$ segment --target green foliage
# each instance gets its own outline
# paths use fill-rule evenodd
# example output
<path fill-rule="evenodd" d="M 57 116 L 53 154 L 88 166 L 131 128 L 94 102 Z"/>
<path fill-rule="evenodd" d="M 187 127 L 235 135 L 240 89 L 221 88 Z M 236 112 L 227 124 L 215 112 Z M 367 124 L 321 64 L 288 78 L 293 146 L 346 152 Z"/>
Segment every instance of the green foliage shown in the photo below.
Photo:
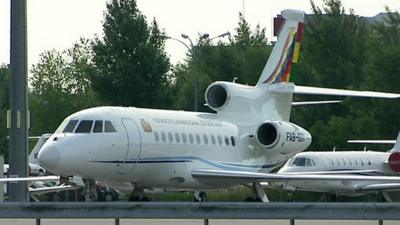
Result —
<path fill-rule="evenodd" d="M 78 43 L 74 44 L 71 48 L 60 52 L 53 50 L 42 53 L 39 61 L 31 70 L 32 75 L 30 82 L 32 86 L 32 91 L 29 99 L 31 115 L 31 135 L 40 135 L 44 133 L 49 133 L 53 132 L 65 117 L 81 109 L 93 106 L 100 104 L 98 98 L 91 88 L 91 84 L 88 78 L 94 71 L 93 65 L 91 61 L 91 49 L 88 40 L 81 39 Z"/>
<path fill-rule="evenodd" d="M 155 20 L 150 26 L 147 24 L 145 16 L 138 10 L 135 0 L 113 0 L 107 3 L 107 8 L 103 25 L 103 30 L 104 34 L 102 38 L 96 38 L 93 42 L 93 61 L 96 67 L 96 72 L 89 78 L 92 82 L 93 88 L 107 102 L 113 105 L 146 107 L 165 107 L 169 106 L 168 83 L 169 60 L 164 50 L 165 35 L 159 28 Z"/>
<path fill-rule="evenodd" d="M 392 12 L 387 8 L 388 17 L 384 22 L 373 24 L 366 51 L 367 53 L 366 62 L 363 71 L 365 77 L 360 85 L 361 88 L 379 91 L 383 91 L 399 93 L 400 87 L 398 83 L 400 79 L 400 69 L 398 65 L 400 57 L 400 16 L 398 12 Z M 356 121 L 359 125 L 364 118 L 369 118 L 374 126 L 368 126 L 368 132 L 371 137 L 378 138 L 394 139 L 399 131 L 400 118 L 399 117 L 400 105 L 397 100 L 371 100 L 362 105 L 357 103 L 351 110 L 359 119 Z"/>

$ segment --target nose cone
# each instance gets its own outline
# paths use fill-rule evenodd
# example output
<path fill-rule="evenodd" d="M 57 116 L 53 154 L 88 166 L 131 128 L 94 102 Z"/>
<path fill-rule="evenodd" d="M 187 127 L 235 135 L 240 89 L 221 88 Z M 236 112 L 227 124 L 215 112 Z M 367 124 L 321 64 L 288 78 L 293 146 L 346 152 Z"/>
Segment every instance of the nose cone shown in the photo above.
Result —
<path fill-rule="evenodd" d="M 46 169 L 52 172 L 57 172 L 58 167 L 60 163 L 61 158 L 61 154 L 60 152 L 56 147 L 52 146 L 48 146 L 40 150 L 38 157 L 39 162 L 41 166 L 42 166 Z"/>

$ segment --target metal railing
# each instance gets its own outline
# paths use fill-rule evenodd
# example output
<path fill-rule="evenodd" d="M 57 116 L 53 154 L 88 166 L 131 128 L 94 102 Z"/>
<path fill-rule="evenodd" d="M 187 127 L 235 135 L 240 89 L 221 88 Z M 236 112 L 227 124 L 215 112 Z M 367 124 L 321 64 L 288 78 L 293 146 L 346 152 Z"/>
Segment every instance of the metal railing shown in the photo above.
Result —
<path fill-rule="evenodd" d="M 108 203 L 92 202 L 23 202 L 21 203 L 8 203 L 0 204 L 0 218 L 8 218 L 36 219 L 36 223 L 40 225 L 40 219 L 68 218 L 82 219 L 115 219 L 115 224 L 119 224 L 119 219 L 204 219 L 205 224 L 208 224 L 208 219 L 286 219 L 290 220 L 290 224 L 294 224 L 294 221 L 300 219 L 317 220 L 377 220 L 381 225 L 383 220 L 400 220 L 400 203 L 290 203 L 249 203 L 227 202 L 212 202 L 203 203 L 181 202 L 112 202 Z"/>

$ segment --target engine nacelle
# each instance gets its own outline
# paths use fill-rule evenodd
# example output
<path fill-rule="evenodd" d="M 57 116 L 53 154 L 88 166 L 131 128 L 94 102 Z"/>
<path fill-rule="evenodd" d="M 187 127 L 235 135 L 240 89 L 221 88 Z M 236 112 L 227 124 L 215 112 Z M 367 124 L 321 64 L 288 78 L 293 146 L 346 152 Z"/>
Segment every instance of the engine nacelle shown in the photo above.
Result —
<path fill-rule="evenodd" d="M 205 93 L 205 99 L 209 107 L 216 111 L 219 111 L 226 108 L 233 101 L 239 99 L 249 99 L 256 98 L 258 93 L 254 87 L 228 82 L 213 82 L 207 89 Z"/>
<path fill-rule="evenodd" d="M 304 150 L 310 145 L 312 140 L 311 135 L 309 132 L 299 126 L 296 125 L 289 122 L 281 121 L 266 121 L 257 128 L 256 133 L 256 138 L 258 142 L 261 147 L 267 150 L 278 150 L 282 152 L 299 152 Z"/>

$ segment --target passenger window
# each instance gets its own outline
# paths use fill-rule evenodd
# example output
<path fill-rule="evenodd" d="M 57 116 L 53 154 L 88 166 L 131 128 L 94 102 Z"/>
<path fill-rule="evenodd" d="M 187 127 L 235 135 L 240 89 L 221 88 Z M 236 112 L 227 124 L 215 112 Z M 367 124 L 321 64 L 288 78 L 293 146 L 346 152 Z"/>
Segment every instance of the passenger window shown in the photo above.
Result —
<path fill-rule="evenodd" d="M 218 135 L 218 142 L 221 147 L 222 144 L 222 139 L 220 135 Z"/>
<path fill-rule="evenodd" d="M 105 121 L 105 132 L 108 133 L 116 132 L 116 130 L 112 123 L 110 122 L 112 121 Z"/>
<path fill-rule="evenodd" d="M 350 159 L 348 159 L 348 162 L 351 167 L 352 165 L 352 163 Z"/>
<path fill-rule="evenodd" d="M 232 146 L 235 146 L 235 139 L 232 135 L 231 137 L 231 140 Z"/>
<path fill-rule="evenodd" d="M 96 120 L 93 128 L 93 132 L 96 133 L 102 133 L 103 131 L 103 121 L 101 120 Z"/>
<path fill-rule="evenodd" d="M 161 138 L 162 142 L 166 142 L 166 136 L 165 132 L 161 132 Z"/>
<path fill-rule="evenodd" d="M 343 165 L 346 166 L 346 163 L 344 159 L 342 159 Z"/>
<path fill-rule="evenodd" d="M 308 157 L 306 160 L 306 165 L 307 167 L 311 167 L 312 165 L 311 161 Z"/>
<path fill-rule="evenodd" d="M 173 143 L 173 137 L 172 133 L 169 132 L 168 134 L 168 138 L 170 143 Z"/>
<path fill-rule="evenodd" d="M 189 141 L 192 145 L 194 141 L 194 140 L 193 136 L 190 132 L 189 137 Z"/>
<path fill-rule="evenodd" d="M 177 143 L 180 143 L 180 137 L 178 133 L 175 133 L 175 139 Z"/>
<path fill-rule="evenodd" d="M 200 137 L 197 133 L 196 136 L 196 140 L 197 144 L 200 144 L 200 140 L 201 142 Z"/>
<path fill-rule="evenodd" d="M 203 135 L 203 140 L 206 145 L 208 144 L 208 138 L 206 134 Z"/>
<path fill-rule="evenodd" d="M 216 140 L 214 135 L 211 135 L 211 141 L 214 146 L 216 144 Z"/>
<path fill-rule="evenodd" d="M 228 137 L 224 136 L 226 146 L 229 146 L 229 141 Z"/>
<path fill-rule="evenodd" d="M 75 132 L 76 133 L 90 133 L 92 128 L 93 121 L 89 120 L 82 120 L 79 124 Z"/>
<path fill-rule="evenodd" d="M 182 133 L 182 139 L 183 143 L 187 144 L 185 143 L 187 143 L 187 138 L 185 133 Z"/>
<path fill-rule="evenodd" d="M 67 125 L 63 131 L 63 133 L 72 133 L 74 129 L 75 128 L 77 123 L 78 123 L 78 120 L 70 120 Z"/>
<path fill-rule="evenodd" d="M 159 142 L 159 136 L 158 132 L 154 132 L 155 140 L 157 142 Z"/>

